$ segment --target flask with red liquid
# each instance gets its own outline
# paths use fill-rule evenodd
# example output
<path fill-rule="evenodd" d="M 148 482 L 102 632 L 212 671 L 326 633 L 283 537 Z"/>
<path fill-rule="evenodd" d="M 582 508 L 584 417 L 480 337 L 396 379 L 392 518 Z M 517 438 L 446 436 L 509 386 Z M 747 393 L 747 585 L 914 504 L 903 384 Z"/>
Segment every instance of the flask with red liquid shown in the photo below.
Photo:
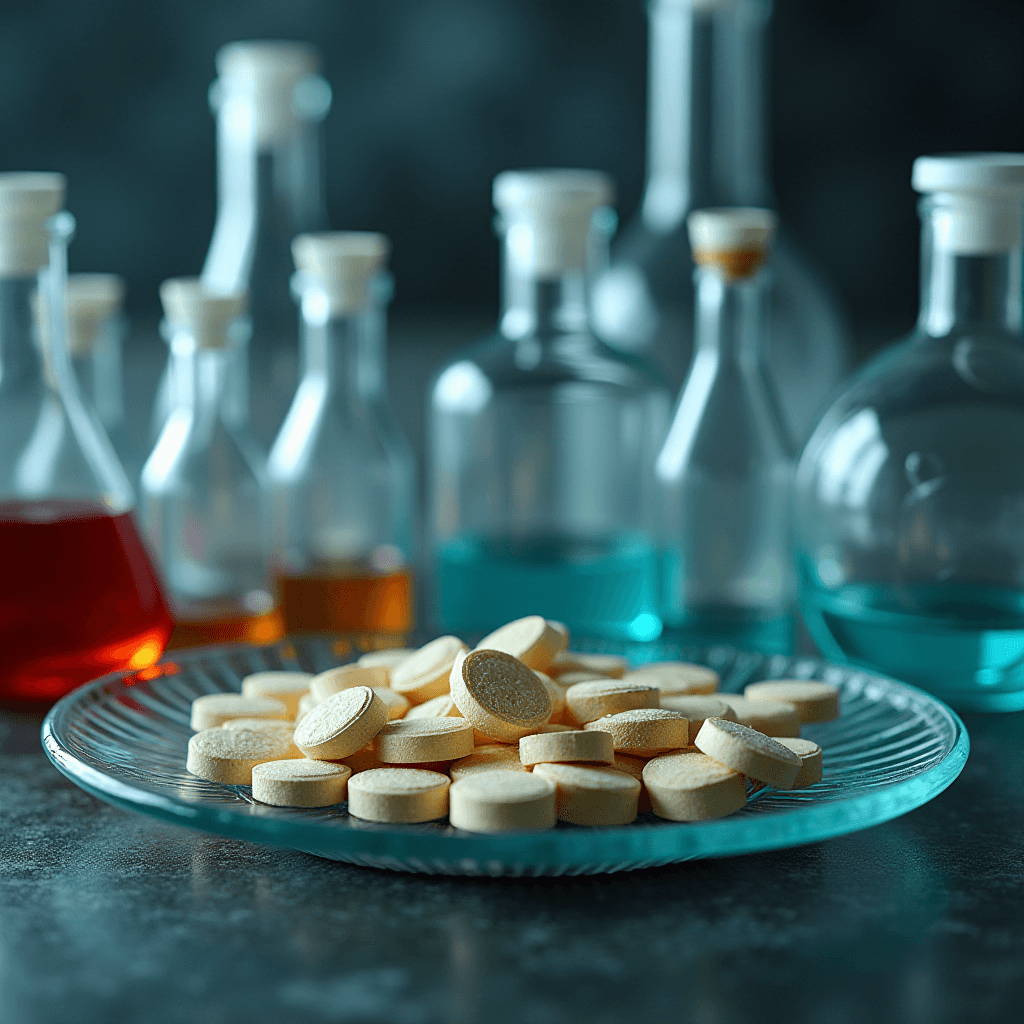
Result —
<path fill-rule="evenodd" d="M 70 365 L 65 332 L 66 247 L 74 231 L 74 219 L 61 209 L 65 187 L 63 175 L 46 173 L 0 173 L 0 566 L 0 701 L 51 702 L 76 686 L 110 671 L 145 668 L 159 659 L 172 627 L 155 569 L 134 523 L 132 489 L 94 411 L 84 402 Z M 48 314 L 46 343 L 38 343 L 32 305 L 37 291 Z"/>

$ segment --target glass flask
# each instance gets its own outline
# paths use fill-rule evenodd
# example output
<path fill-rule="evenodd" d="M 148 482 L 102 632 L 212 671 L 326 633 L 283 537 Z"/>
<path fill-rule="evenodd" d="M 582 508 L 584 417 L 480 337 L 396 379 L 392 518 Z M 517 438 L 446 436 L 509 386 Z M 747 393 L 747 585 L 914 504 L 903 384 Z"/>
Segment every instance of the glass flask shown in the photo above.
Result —
<path fill-rule="evenodd" d="M 123 278 L 113 274 L 84 273 L 68 275 L 66 293 L 67 312 L 66 337 L 73 368 L 83 394 L 97 414 L 130 481 L 137 485 L 145 455 L 125 419 L 122 366 L 124 338 L 127 332 L 127 322 L 122 312 L 125 290 Z M 47 333 L 46 308 L 39 305 L 41 334 Z"/>
<path fill-rule="evenodd" d="M 913 187 L 922 194 L 922 296 L 920 317 L 912 334 L 868 363 L 824 417 L 802 453 L 797 476 L 798 571 L 802 612 L 814 638 L 826 656 L 872 667 L 922 686 L 961 708 L 998 711 L 1024 708 L 1024 381 L 1024 339 L 1021 332 L 1022 200 L 1024 196 L 1024 154 L 980 154 L 918 158 L 913 167 Z"/>
<path fill-rule="evenodd" d="M 316 73 L 321 59 L 313 46 L 298 42 L 261 40 L 229 43 L 216 56 L 218 78 L 210 88 L 209 101 L 217 120 L 218 216 L 201 276 L 203 283 L 217 292 L 248 291 L 252 331 L 248 343 L 237 345 L 229 374 L 228 415 L 249 423 L 264 452 L 270 447 L 293 398 L 298 376 L 298 347 L 294 308 L 288 288 L 292 270 L 290 243 L 297 234 L 327 227 L 321 125 L 333 101 L 329 84 Z M 169 373 L 162 384 L 153 426 L 159 430 L 171 405 Z"/>
<path fill-rule="evenodd" d="M 696 353 L 665 441 L 655 465 L 658 506 L 663 518 L 663 617 L 667 629 L 695 644 L 724 643 L 774 653 L 793 652 L 795 583 L 792 561 L 791 517 L 794 464 L 793 450 L 766 372 L 768 276 L 764 269 L 777 218 L 770 211 L 753 208 L 727 208 L 692 212 L 688 223 L 696 270 Z"/>
<path fill-rule="evenodd" d="M 391 294 L 385 267 L 390 243 L 383 235 L 356 231 L 301 235 L 294 240 L 295 290 L 301 308 L 301 349 L 303 370 L 296 395 L 269 457 L 268 470 L 273 508 L 276 581 L 288 632 L 331 631 L 404 633 L 412 629 L 415 501 L 414 456 L 387 402 L 385 363 L 386 304 Z"/>
<path fill-rule="evenodd" d="M 647 177 L 641 208 L 617 239 L 610 268 L 594 283 L 594 328 L 605 341 L 621 349 L 642 353 L 659 367 L 673 389 L 678 390 L 690 366 L 694 349 L 694 295 L 686 217 L 691 210 L 708 207 L 774 207 L 767 157 L 766 37 L 772 4 L 765 0 L 648 0 L 649 50 Z M 802 442 L 809 435 L 829 394 L 844 374 L 847 359 L 845 329 L 830 293 L 783 230 L 772 246 L 771 266 L 774 282 L 769 299 L 770 345 L 766 361 L 789 433 Z"/>
<path fill-rule="evenodd" d="M 503 234 L 503 305 L 498 333 L 443 369 L 432 388 L 428 426 L 430 502 L 436 613 L 443 628 L 458 632 L 484 631 L 531 612 L 563 621 L 576 633 L 641 640 L 657 638 L 662 628 L 657 605 L 657 553 L 652 535 L 652 459 L 667 421 L 668 393 L 636 359 L 616 353 L 594 337 L 588 322 L 588 255 L 599 262 L 607 250 L 608 210 L 613 185 L 605 175 L 588 170 L 506 171 L 494 180 L 494 200 Z"/>
<path fill-rule="evenodd" d="M 231 642 L 272 643 L 284 633 L 270 578 L 270 529 L 264 470 L 255 439 L 228 413 L 228 376 L 235 347 L 245 341 L 245 293 L 214 294 L 195 278 L 165 280 L 160 290 L 170 338 L 175 405 L 141 473 L 141 517 L 159 559 L 169 593 L 175 625 L 169 647 Z"/>
<path fill-rule="evenodd" d="M 0 700 L 51 702 L 76 686 L 111 671 L 146 668 L 160 657 L 172 627 L 156 573 L 134 522 L 132 489 L 93 410 L 83 400 L 68 357 L 65 323 L 66 248 L 74 230 L 74 218 L 61 210 L 65 186 L 63 175 L 40 173 L 0 173 L 0 562 L 5 567 L 0 597 Z M 39 344 L 32 298 L 38 291 L 50 312 L 47 344 Z"/>

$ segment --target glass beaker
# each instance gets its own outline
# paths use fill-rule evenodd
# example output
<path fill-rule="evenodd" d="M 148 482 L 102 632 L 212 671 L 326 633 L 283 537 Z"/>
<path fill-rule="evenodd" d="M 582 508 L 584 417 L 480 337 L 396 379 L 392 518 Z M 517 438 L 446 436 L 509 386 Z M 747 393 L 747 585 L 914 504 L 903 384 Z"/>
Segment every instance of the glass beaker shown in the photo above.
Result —
<path fill-rule="evenodd" d="M 610 345 L 644 354 L 658 366 L 675 392 L 679 389 L 693 359 L 695 298 L 686 217 L 691 210 L 709 207 L 774 207 L 767 155 L 766 38 L 772 4 L 765 0 L 648 0 L 649 56 L 647 179 L 640 209 L 615 242 L 611 267 L 594 282 L 594 330 Z M 774 282 L 769 299 L 770 332 L 769 373 L 789 433 L 801 442 L 808 437 L 831 391 L 843 376 L 847 362 L 845 328 L 830 293 L 783 228 L 773 244 L 771 270 Z"/>
<path fill-rule="evenodd" d="M 826 656 L 865 665 L 923 686 L 961 708 L 994 711 L 1024 709 L 1024 338 L 1021 332 L 1022 199 L 1024 195 L 1024 154 L 967 154 L 919 158 L 913 165 L 913 187 L 922 194 L 922 296 L 920 317 L 912 334 L 868 363 L 826 414 L 802 453 L 797 478 L 798 563 L 801 607 L 811 633 Z"/>
<path fill-rule="evenodd" d="M 247 343 L 236 345 L 229 374 L 227 415 L 249 425 L 265 453 L 270 448 L 294 395 L 298 373 L 298 344 L 294 309 L 288 288 L 292 269 L 290 242 L 299 233 L 321 230 L 327 226 L 321 124 L 333 101 L 329 84 L 316 73 L 320 62 L 318 51 L 308 43 L 259 40 L 228 43 L 215 55 L 218 75 L 209 92 L 210 107 L 217 119 L 217 218 L 200 279 L 212 290 L 227 293 L 248 291 L 251 334 Z M 172 403 L 169 372 L 161 385 L 153 420 L 154 432 L 161 428 Z"/>
<path fill-rule="evenodd" d="M 111 671 L 146 668 L 160 657 L 172 626 L 155 571 L 133 520 L 133 491 L 93 410 L 83 400 L 68 357 L 65 321 L 66 247 L 74 231 L 74 219 L 61 209 L 65 186 L 63 175 L 39 173 L 0 173 L 0 559 L 6 570 L 0 596 L 0 700 L 52 701 L 82 683 Z M 49 311 L 47 344 L 38 343 L 32 305 L 37 289 Z"/>
<path fill-rule="evenodd" d="M 525 614 L 540 614 L 566 623 L 576 633 L 649 641 L 661 633 L 657 596 L 657 553 L 653 536 L 652 475 L 653 456 L 667 421 L 668 393 L 636 359 L 619 355 L 593 336 L 588 318 L 588 256 L 599 263 L 607 248 L 607 205 L 612 199 L 612 182 L 594 171 L 549 170 L 502 173 L 494 181 L 494 199 L 503 233 L 503 307 L 497 334 L 445 367 L 432 388 L 428 425 L 430 505 L 436 613 L 443 628 L 456 632 L 486 631 Z"/>
<path fill-rule="evenodd" d="M 342 631 L 404 633 L 412 628 L 415 509 L 415 467 L 412 453 L 387 402 L 385 364 L 386 304 L 391 295 L 385 267 L 390 243 L 383 235 L 355 231 L 300 235 L 292 244 L 297 271 L 293 286 L 301 308 L 302 376 L 293 403 L 269 456 L 268 471 L 273 506 L 276 579 L 287 631 Z"/>
<path fill-rule="evenodd" d="M 662 615 L 667 629 L 694 645 L 724 643 L 775 653 L 791 653 L 794 642 L 794 581 L 791 520 L 794 456 L 765 368 L 768 282 L 764 268 L 777 218 L 770 211 L 753 208 L 697 210 L 687 218 L 696 270 L 696 353 L 666 439 L 656 461 L 658 506 L 663 516 L 664 563 Z"/>
<path fill-rule="evenodd" d="M 264 470 L 255 440 L 228 411 L 229 370 L 235 346 L 243 343 L 248 324 L 243 319 L 246 293 L 222 294 L 211 292 L 196 278 L 166 280 L 160 288 L 170 339 L 175 405 L 142 471 L 140 508 L 144 525 L 163 569 L 175 624 L 169 647 L 230 642 L 273 643 L 283 634 L 281 615 L 276 606 L 270 574 L 270 529 Z"/>

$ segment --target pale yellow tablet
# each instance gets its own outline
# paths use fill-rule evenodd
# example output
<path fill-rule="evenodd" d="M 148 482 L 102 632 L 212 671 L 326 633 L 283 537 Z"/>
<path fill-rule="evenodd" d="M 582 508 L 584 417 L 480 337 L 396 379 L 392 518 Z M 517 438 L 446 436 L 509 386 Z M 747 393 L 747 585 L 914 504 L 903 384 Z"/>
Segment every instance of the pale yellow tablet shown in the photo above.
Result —
<path fill-rule="evenodd" d="M 566 692 L 567 708 L 574 721 L 582 725 L 611 714 L 639 708 L 659 708 L 660 695 L 657 688 L 651 685 L 607 678 L 578 683 L 570 687 Z"/>
<path fill-rule="evenodd" d="M 613 761 L 608 767 L 624 772 L 637 780 L 642 786 L 639 797 L 638 806 L 638 812 L 651 811 L 650 797 L 643 783 L 643 770 L 648 760 L 616 753 Z"/>
<path fill-rule="evenodd" d="M 573 672 L 587 673 L 589 679 L 598 676 L 617 678 L 621 678 L 632 668 L 627 658 L 612 655 L 564 650 L 554 658 L 548 674 L 557 679 L 566 673 Z"/>
<path fill-rule="evenodd" d="M 280 700 L 255 696 L 248 696 L 238 693 L 220 693 L 201 696 L 192 701 L 190 726 L 195 732 L 217 727 L 232 719 L 239 718 L 261 718 L 286 720 L 290 717 L 287 706 Z"/>
<path fill-rule="evenodd" d="M 391 670 L 389 686 L 402 694 L 415 705 L 449 692 L 449 677 L 456 658 L 459 654 L 468 650 L 468 646 L 455 636 L 447 635 L 433 640 L 419 649 L 412 655 Z"/>
<path fill-rule="evenodd" d="M 404 696 L 389 688 L 375 686 L 371 688 L 386 706 L 389 721 L 402 718 L 410 709 L 410 703 Z"/>
<path fill-rule="evenodd" d="M 823 682 L 806 680 L 784 680 L 764 681 L 750 684 L 745 687 L 744 696 L 756 700 L 786 701 L 796 707 L 799 719 L 803 723 L 814 723 L 828 721 L 839 716 L 839 691 L 837 687 Z"/>
<path fill-rule="evenodd" d="M 523 736 L 537 731 L 550 719 L 552 703 L 546 686 L 531 669 L 512 655 L 492 649 L 478 649 L 458 657 L 451 674 L 451 696 L 462 715 L 487 737 L 502 742 L 516 742 Z"/>
<path fill-rule="evenodd" d="M 319 703 L 320 703 L 312 693 L 308 693 L 300 698 L 298 705 L 295 721 L 295 725 Z"/>
<path fill-rule="evenodd" d="M 328 670 L 315 676 L 310 683 L 310 693 L 320 702 L 332 695 L 356 686 L 381 687 L 388 687 L 388 669 L 380 667 L 362 667 L 357 664 L 349 664 Z"/>
<path fill-rule="evenodd" d="M 448 811 L 448 791 L 451 783 L 447 776 L 436 772 L 410 768 L 389 768 L 367 770 L 352 776 L 348 784 L 348 811 L 355 817 L 370 821 L 392 823 L 419 823 L 443 818 Z"/>
<path fill-rule="evenodd" d="M 253 732 L 262 732 L 272 735 L 288 744 L 288 752 L 287 757 L 296 758 L 301 757 L 301 752 L 294 743 L 294 723 L 287 721 L 267 719 L 233 719 L 224 723 L 220 728 L 233 729 L 241 729 Z"/>
<path fill-rule="evenodd" d="M 580 730 L 525 735 L 519 742 L 519 758 L 524 765 L 535 765 L 547 762 L 587 762 L 610 764 L 614 757 L 612 736 L 607 732 L 588 732 Z"/>
<path fill-rule="evenodd" d="M 565 689 L 561 686 L 557 684 L 548 676 L 545 673 L 537 672 L 537 675 L 545 686 L 551 699 L 552 705 L 552 712 L 550 721 L 556 724 L 561 722 L 561 717 L 565 710 L 566 705 L 565 696 Z"/>
<path fill-rule="evenodd" d="M 562 647 L 563 636 L 541 616 L 532 615 L 508 623 L 488 635 L 477 645 L 476 650 L 496 650 L 511 655 L 533 670 L 545 671 Z"/>
<path fill-rule="evenodd" d="M 405 648 L 391 648 L 366 653 L 359 657 L 356 664 L 362 667 L 382 667 L 390 671 L 417 651 L 415 649 Z"/>
<path fill-rule="evenodd" d="M 615 751 L 635 756 L 648 758 L 687 746 L 689 737 L 689 720 L 677 712 L 655 708 L 641 708 L 618 713 L 587 723 L 585 730 L 606 732 L 611 735 Z"/>
<path fill-rule="evenodd" d="M 556 784 L 556 812 L 558 819 L 579 825 L 596 826 L 626 825 L 636 819 L 641 783 L 629 774 L 610 767 L 544 763 L 534 766 L 533 776 L 541 775 Z"/>
<path fill-rule="evenodd" d="M 706 666 L 683 662 L 660 662 L 645 665 L 633 670 L 624 678 L 657 686 L 663 695 L 675 694 L 680 695 L 705 695 L 717 692 L 719 685 L 719 674 Z"/>
<path fill-rule="evenodd" d="M 417 764 L 427 762 L 449 761 L 470 755 L 474 748 L 473 729 L 469 722 L 461 718 L 443 717 L 439 718 L 406 719 L 389 722 L 375 738 L 374 745 L 378 757 L 384 764 Z"/>
<path fill-rule="evenodd" d="M 675 821 L 697 821 L 718 818 L 732 814 L 746 804 L 746 785 L 743 775 L 696 751 L 684 751 L 661 756 L 648 761 L 643 770 L 643 781 L 649 795 L 653 812 L 663 818 Z"/>
<path fill-rule="evenodd" d="M 452 784 L 449 794 L 450 800 L 449 819 L 452 826 L 463 830 L 488 833 L 553 828 L 556 823 L 556 787 L 554 783 L 533 773 L 502 770 L 492 770 L 478 773 L 460 779 Z"/>
<path fill-rule="evenodd" d="M 750 727 L 721 719 L 708 718 L 695 739 L 695 746 L 703 753 L 729 768 L 753 779 L 786 790 L 791 788 L 802 766 L 801 757 L 772 738 Z"/>
<path fill-rule="evenodd" d="M 249 674 L 242 681 L 242 696 L 263 697 L 279 700 L 287 706 L 289 718 L 297 717 L 300 698 L 310 692 L 310 685 L 313 675 L 309 673 L 282 671 L 269 671 Z"/>
<path fill-rule="evenodd" d="M 728 720 L 736 720 L 736 716 L 730 705 L 717 696 L 661 694 L 661 708 L 668 710 L 678 712 L 689 720 L 689 742 L 692 742 L 704 721 L 710 717 L 719 717 Z"/>
<path fill-rule="evenodd" d="M 791 750 L 801 758 L 802 766 L 795 779 L 791 788 L 796 789 L 806 788 L 815 784 L 823 778 L 823 751 L 819 745 L 808 739 L 799 738 L 779 737 L 776 741 Z"/>
<path fill-rule="evenodd" d="M 369 686 L 357 686 L 342 690 L 324 700 L 304 717 L 295 730 L 294 741 L 307 757 L 320 760 L 340 760 L 349 756 L 367 744 L 387 724 L 387 708 Z"/>
<path fill-rule="evenodd" d="M 730 693 L 721 693 L 718 697 L 730 705 L 738 722 L 772 737 L 798 737 L 800 733 L 800 719 L 795 706 L 789 702 L 778 700 L 756 700 Z"/>
<path fill-rule="evenodd" d="M 340 803 L 345 799 L 347 783 L 352 773 L 347 765 L 301 758 L 267 762 L 256 765 L 252 771 L 252 796 L 260 802 L 276 806 L 318 808 Z"/>
<path fill-rule="evenodd" d="M 449 773 L 453 781 L 484 771 L 501 770 L 529 772 L 529 768 L 521 762 L 518 746 L 505 744 L 490 744 L 475 747 L 473 753 L 453 762 L 450 767 Z"/>
<path fill-rule="evenodd" d="M 192 774 L 209 781 L 230 785 L 250 785 L 253 766 L 263 762 L 288 758 L 291 747 L 290 742 L 271 733 L 216 727 L 195 733 L 189 740 L 187 753 L 186 768 Z"/>

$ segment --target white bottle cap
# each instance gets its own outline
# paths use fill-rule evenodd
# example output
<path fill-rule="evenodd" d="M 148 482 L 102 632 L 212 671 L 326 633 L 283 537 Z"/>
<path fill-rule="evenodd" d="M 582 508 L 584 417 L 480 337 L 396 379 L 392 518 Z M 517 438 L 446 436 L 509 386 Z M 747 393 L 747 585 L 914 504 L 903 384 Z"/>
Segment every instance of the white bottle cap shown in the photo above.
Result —
<path fill-rule="evenodd" d="M 230 344 L 229 328 L 245 311 L 247 304 L 247 293 L 243 291 L 231 293 L 217 292 L 208 288 L 197 278 L 172 278 L 163 282 L 160 287 L 160 297 L 168 322 L 190 335 L 198 348 L 223 348 Z"/>
<path fill-rule="evenodd" d="M 610 176 L 597 171 L 568 169 L 502 172 L 493 181 L 493 202 L 505 222 L 507 253 L 518 269 L 541 276 L 555 276 L 566 271 L 585 269 L 589 234 L 593 213 L 614 201 L 614 187 Z"/>
<path fill-rule="evenodd" d="M 730 278 L 742 278 L 752 276 L 765 262 L 778 219 L 773 211 L 759 208 L 738 207 L 695 210 L 687 218 L 688 233 L 695 263 L 714 267 Z"/>
<path fill-rule="evenodd" d="M 982 255 L 1008 252 L 1020 244 L 1022 235 L 1022 201 L 1024 197 L 1024 153 L 978 153 L 920 157 L 913 162 L 912 186 L 916 191 L 937 196 L 931 216 L 933 244 L 938 248 L 964 255 Z"/>
<path fill-rule="evenodd" d="M 296 121 L 295 90 L 298 83 L 316 73 L 320 65 L 319 52 L 310 44 L 288 41 L 259 40 L 228 43 L 218 51 L 215 61 L 219 76 L 220 102 L 235 105 L 226 114 L 225 121 L 230 131 L 240 134 L 254 133 L 257 143 L 268 143 L 288 135 Z"/>
<path fill-rule="evenodd" d="M 72 356 L 82 356 L 90 351 L 105 323 L 124 304 L 125 286 L 122 278 L 112 274 L 74 274 L 68 276 L 66 284 L 67 334 L 68 350 Z M 45 343 L 48 336 L 48 305 L 38 303 L 39 296 L 36 292 L 33 296 L 33 304 L 39 323 L 41 340 Z"/>
<path fill-rule="evenodd" d="M 342 232 L 303 233 L 292 241 L 292 253 L 296 266 L 306 280 L 316 284 L 316 295 L 308 295 L 312 309 L 307 309 L 307 296 L 303 297 L 303 315 L 312 314 L 314 321 L 353 312 L 366 306 L 370 297 L 370 284 L 376 274 L 385 266 L 390 250 L 389 240 L 383 234 L 367 232 Z"/>
<path fill-rule="evenodd" d="M 31 276 L 48 263 L 48 240 L 46 226 L 47 220 L 62 208 L 66 187 L 66 179 L 63 174 L 44 172 L 0 173 L 0 276 Z"/>

